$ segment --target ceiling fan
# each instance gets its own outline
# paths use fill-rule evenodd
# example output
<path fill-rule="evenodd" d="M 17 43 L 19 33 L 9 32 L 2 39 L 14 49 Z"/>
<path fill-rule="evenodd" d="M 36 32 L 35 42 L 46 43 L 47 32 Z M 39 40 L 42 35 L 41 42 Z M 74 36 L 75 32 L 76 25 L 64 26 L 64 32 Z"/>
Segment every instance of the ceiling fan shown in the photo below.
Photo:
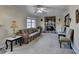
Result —
<path fill-rule="evenodd" d="M 47 8 L 46 8 L 41 5 L 37 5 L 35 6 L 36 8 L 35 13 L 43 13 L 48 12 Z"/>

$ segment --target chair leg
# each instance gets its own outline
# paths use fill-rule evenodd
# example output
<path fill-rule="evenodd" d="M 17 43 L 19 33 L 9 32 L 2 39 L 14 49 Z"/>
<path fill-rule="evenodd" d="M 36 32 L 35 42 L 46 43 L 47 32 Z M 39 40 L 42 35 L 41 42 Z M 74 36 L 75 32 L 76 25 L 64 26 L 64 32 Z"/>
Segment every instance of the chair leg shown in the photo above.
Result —
<path fill-rule="evenodd" d="M 68 47 L 69 45 L 70 49 L 72 49 L 71 44 L 71 42 L 68 42 Z"/>
<path fill-rule="evenodd" d="M 71 41 L 70 44 L 70 49 L 72 49 L 71 45 Z"/>
<path fill-rule="evenodd" d="M 61 49 L 62 41 L 61 43 L 59 39 L 60 47 Z"/>
<path fill-rule="evenodd" d="M 60 49 L 62 44 L 60 41 Z"/>

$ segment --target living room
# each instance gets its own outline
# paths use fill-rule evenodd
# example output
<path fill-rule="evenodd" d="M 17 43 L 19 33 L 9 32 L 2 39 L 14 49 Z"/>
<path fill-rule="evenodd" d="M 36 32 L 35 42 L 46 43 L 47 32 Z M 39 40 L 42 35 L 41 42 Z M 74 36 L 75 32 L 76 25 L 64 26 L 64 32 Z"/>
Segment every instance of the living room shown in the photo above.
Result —
<path fill-rule="evenodd" d="M 6 47 L 5 44 L 5 38 L 6 38 L 13 35 L 16 31 L 17 34 L 18 30 L 25 29 L 32 27 L 39 27 L 39 25 L 42 29 L 42 33 L 41 36 L 40 36 L 37 38 L 33 40 L 27 44 L 23 44 L 25 45 L 18 48 L 19 47 L 15 46 L 17 47 L 13 46 L 14 47 L 12 52 L 10 50 L 10 48 L 6 50 L 7 51 L 2 53 L 14 53 L 16 54 L 19 53 L 21 54 L 22 53 L 30 54 L 28 53 L 32 54 L 31 53 L 35 54 L 36 53 L 41 54 L 39 53 L 43 54 L 47 53 L 48 54 L 52 53 L 53 54 L 59 53 L 62 54 L 70 53 L 70 54 L 74 53 L 75 50 L 75 53 L 79 53 L 78 48 L 79 48 L 78 43 L 79 40 L 77 39 L 79 38 L 78 35 L 78 23 L 76 23 L 76 19 L 75 15 L 76 15 L 75 13 L 76 11 L 79 7 L 78 5 L 53 5 L 55 6 L 51 5 L 1 5 L 0 8 L 0 30 L 1 28 L 0 33 L 1 33 L 0 36 L 0 48 L 4 48 Z M 72 49 L 68 48 L 70 47 L 66 47 L 64 48 L 65 47 L 60 48 L 58 41 L 57 35 L 59 34 L 56 34 L 62 30 L 60 29 L 64 27 L 64 25 L 66 25 L 64 21 L 65 20 L 65 16 L 68 15 L 69 13 L 69 18 L 71 19 L 70 24 L 69 22 L 67 29 L 66 27 L 66 32 L 70 31 L 68 30 L 70 29 L 74 29 L 74 43 L 72 45 Z M 53 52 L 51 48 L 52 48 L 56 49 L 53 46 L 55 46 L 56 48 L 56 44 L 59 50 L 54 50 Z M 51 43 L 53 42 L 53 45 L 51 44 L 52 46 L 52 47 L 48 48 L 49 47 L 49 43 Z M 51 41 L 52 38 L 53 40 L 56 39 L 56 42 L 54 41 Z M 12 25 L 15 23 L 16 26 Z M 13 30 L 14 26 L 16 29 L 15 28 L 13 32 Z M 51 29 L 52 27 L 56 30 Z M 46 19 L 50 21 L 45 21 Z M 56 21 L 54 21 L 50 20 L 52 19 Z M 25 48 L 25 50 L 23 51 L 22 50 Z M 45 40 L 46 38 L 47 40 L 47 41 Z M 32 45 L 36 44 L 35 45 L 35 46 Z M 41 50 L 39 49 L 40 47 L 41 49 Z M 34 50 L 34 51 L 32 50 L 33 48 Z M 31 22 L 29 22 L 30 21 L 31 19 Z M 32 24 L 33 22 L 33 26 Z M 22 52 L 20 52 L 21 50 Z M 43 11 L 40 11 L 41 10 Z M 28 19 L 28 22 L 27 21 Z M 30 24 L 32 25 L 29 25 Z M 49 27 L 46 27 L 47 26 Z M 36 40 L 37 39 L 39 40 Z"/>

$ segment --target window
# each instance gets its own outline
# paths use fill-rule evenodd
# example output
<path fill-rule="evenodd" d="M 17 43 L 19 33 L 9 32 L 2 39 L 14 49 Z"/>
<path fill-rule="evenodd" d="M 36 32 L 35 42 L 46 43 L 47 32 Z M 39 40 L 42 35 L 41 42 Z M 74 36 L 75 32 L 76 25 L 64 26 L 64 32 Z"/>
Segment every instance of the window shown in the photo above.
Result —
<path fill-rule="evenodd" d="M 32 26 L 33 28 L 36 27 L 36 21 L 34 20 L 32 20 Z"/>
<path fill-rule="evenodd" d="M 36 26 L 36 20 L 28 19 L 27 20 L 27 28 L 35 28 Z"/>
<path fill-rule="evenodd" d="M 27 28 L 31 28 L 31 19 L 27 19 Z"/>

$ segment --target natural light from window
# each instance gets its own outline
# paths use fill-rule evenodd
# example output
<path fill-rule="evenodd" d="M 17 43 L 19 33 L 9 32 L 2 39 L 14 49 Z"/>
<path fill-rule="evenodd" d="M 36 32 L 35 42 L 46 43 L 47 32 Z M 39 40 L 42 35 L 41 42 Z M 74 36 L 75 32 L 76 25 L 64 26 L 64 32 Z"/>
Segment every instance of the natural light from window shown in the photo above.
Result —
<path fill-rule="evenodd" d="M 36 20 L 28 19 L 27 20 L 27 28 L 35 28 L 36 26 Z"/>

